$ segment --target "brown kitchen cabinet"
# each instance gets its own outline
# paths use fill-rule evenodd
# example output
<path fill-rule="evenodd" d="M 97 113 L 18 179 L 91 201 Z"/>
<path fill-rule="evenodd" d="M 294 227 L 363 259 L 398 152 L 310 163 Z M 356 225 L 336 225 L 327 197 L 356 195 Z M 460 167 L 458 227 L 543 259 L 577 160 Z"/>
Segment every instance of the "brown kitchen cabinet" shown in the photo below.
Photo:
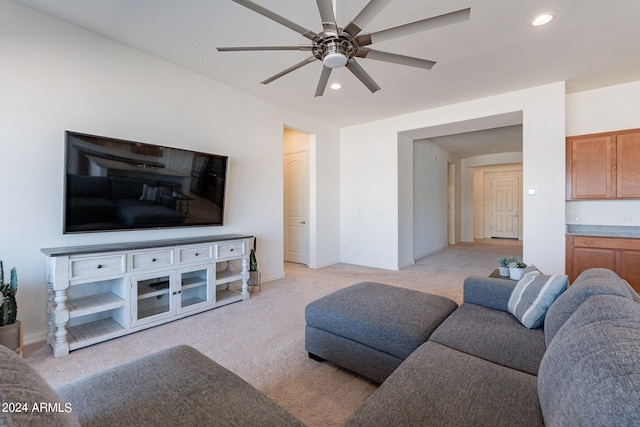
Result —
<path fill-rule="evenodd" d="M 640 198 L 640 136 L 640 129 L 568 137 L 566 141 L 566 196 L 567 200 L 631 199 Z"/>
<path fill-rule="evenodd" d="M 615 272 L 632 286 L 636 291 L 640 292 L 640 239 L 634 238 L 625 238 L 589 236 L 566 235 L 566 272 L 571 283 L 585 270 L 591 268 L 606 268 Z"/>

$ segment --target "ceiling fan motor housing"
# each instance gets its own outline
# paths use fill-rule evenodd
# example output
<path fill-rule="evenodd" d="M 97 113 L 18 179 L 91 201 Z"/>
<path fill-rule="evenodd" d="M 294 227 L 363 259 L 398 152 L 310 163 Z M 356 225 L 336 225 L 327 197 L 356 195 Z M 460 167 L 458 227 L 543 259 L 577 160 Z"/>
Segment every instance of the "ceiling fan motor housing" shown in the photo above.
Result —
<path fill-rule="evenodd" d="M 324 65 L 330 68 L 338 68 L 346 65 L 349 59 L 353 57 L 357 49 L 352 40 L 343 33 L 340 35 L 326 35 L 314 41 L 312 51 L 315 57 L 323 61 Z"/>

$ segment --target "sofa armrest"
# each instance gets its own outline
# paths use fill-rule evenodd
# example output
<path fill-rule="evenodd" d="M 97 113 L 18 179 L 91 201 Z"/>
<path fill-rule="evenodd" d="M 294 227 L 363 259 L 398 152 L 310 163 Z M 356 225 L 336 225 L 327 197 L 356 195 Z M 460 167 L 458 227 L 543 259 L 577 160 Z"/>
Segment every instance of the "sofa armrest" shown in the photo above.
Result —
<path fill-rule="evenodd" d="M 226 369 L 192 347 L 181 345 L 156 352 L 60 386 L 55 390 L 62 399 L 71 405 L 73 412 L 83 427 L 104 427 L 130 425 L 143 426 L 259 426 L 263 427 L 304 426 L 299 420 L 237 375 Z"/>
<path fill-rule="evenodd" d="M 508 302 L 512 292 L 518 282 L 509 280 L 496 278 L 476 276 L 472 276 L 465 279 L 464 283 L 463 300 L 466 303 L 470 303 L 490 308 L 508 312 Z"/>

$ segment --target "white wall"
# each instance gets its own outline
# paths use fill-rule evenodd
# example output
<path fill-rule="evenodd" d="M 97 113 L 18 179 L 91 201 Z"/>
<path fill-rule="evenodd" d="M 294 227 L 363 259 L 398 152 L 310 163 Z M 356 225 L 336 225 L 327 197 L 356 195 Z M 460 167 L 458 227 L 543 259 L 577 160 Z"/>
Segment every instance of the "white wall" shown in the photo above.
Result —
<path fill-rule="evenodd" d="M 447 178 L 449 153 L 434 143 L 428 140 L 417 140 L 413 145 L 413 242 L 413 258 L 417 259 L 447 246 L 447 207 L 448 201 L 447 186 L 448 182 Z"/>
<path fill-rule="evenodd" d="M 640 103 L 640 81 L 572 94 L 567 96 L 567 111 L 566 120 L 567 136 L 571 136 L 628 129 L 640 128 L 640 115 L 638 110 Z M 615 225 L 626 226 L 640 226 L 640 200 L 626 200 L 624 201 L 572 201 L 566 203 L 566 219 L 568 224 Z M 630 222 L 620 222 L 621 217 L 632 218 Z"/>
<path fill-rule="evenodd" d="M 40 248 L 233 233 L 253 234 L 259 237 L 258 259 L 265 281 L 283 276 L 283 229 L 282 224 L 283 182 L 282 161 L 284 124 L 315 134 L 312 171 L 315 175 L 317 245 L 314 249 L 318 265 L 338 260 L 339 129 L 236 90 L 207 78 L 9 1 L 0 0 L 0 27 L 3 33 L 0 48 L 0 138 L 2 201 L 0 257 L 7 267 L 17 266 L 19 277 L 18 305 L 27 343 L 44 336 L 46 329 L 46 293 L 45 260 Z M 225 227 L 62 235 L 64 130 L 69 130 L 220 154 L 229 155 L 229 170 Z M 270 266 L 263 261 L 271 257 Z"/>
<path fill-rule="evenodd" d="M 519 111 L 523 111 L 523 186 L 537 189 L 537 195 L 525 197 L 523 205 L 525 213 L 523 234 L 524 242 L 524 262 L 534 263 L 547 272 L 564 272 L 564 237 L 565 123 L 564 119 L 565 103 L 564 82 L 543 86 L 382 120 L 341 129 L 341 224 L 340 229 L 342 249 L 341 258 L 344 262 L 393 269 L 400 267 L 398 254 L 408 252 L 398 246 L 413 245 L 413 239 L 403 239 L 404 233 L 399 233 L 398 218 L 408 218 L 406 203 L 399 204 L 397 200 L 407 200 L 398 192 L 414 190 L 405 187 L 399 188 L 399 183 L 408 181 L 402 176 L 408 172 L 398 169 L 398 133 L 408 130 Z M 461 201 L 473 205 L 473 187 L 462 188 Z M 472 223 L 472 212 L 469 218 L 462 217 L 462 223 Z"/>

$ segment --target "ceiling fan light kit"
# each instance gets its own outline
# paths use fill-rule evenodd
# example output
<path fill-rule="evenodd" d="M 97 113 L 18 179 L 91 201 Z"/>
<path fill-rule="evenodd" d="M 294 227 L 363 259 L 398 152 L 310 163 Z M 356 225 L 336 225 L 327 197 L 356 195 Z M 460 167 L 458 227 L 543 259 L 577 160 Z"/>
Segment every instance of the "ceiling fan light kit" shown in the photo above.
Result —
<path fill-rule="evenodd" d="M 343 28 L 337 27 L 332 0 L 316 0 L 322 21 L 323 31 L 318 34 L 299 25 L 249 0 L 231 0 L 290 29 L 311 40 L 312 45 L 284 46 L 221 47 L 217 50 L 222 52 L 239 51 L 295 50 L 312 52 L 312 56 L 266 79 L 262 83 L 267 84 L 293 71 L 317 60 L 323 61 L 323 67 L 316 91 L 315 96 L 322 96 L 333 69 L 345 67 L 354 75 L 373 93 L 380 89 L 376 83 L 357 62 L 356 58 L 370 59 L 430 70 L 437 62 L 397 54 L 379 51 L 365 47 L 375 43 L 469 20 L 470 8 L 464 9 L 402 25 L 373 33 L 360 34 L 363 28 L 392 0 L 370 0 L 357 16 Z"/>
<path fill-rule="evenodd" d="M 324 56 L 323 61 L 324 65 L 330 68 L 339 68 L 344 66 L 347 62 L 347 56 L 342 53 L 329 53 Z"/>

